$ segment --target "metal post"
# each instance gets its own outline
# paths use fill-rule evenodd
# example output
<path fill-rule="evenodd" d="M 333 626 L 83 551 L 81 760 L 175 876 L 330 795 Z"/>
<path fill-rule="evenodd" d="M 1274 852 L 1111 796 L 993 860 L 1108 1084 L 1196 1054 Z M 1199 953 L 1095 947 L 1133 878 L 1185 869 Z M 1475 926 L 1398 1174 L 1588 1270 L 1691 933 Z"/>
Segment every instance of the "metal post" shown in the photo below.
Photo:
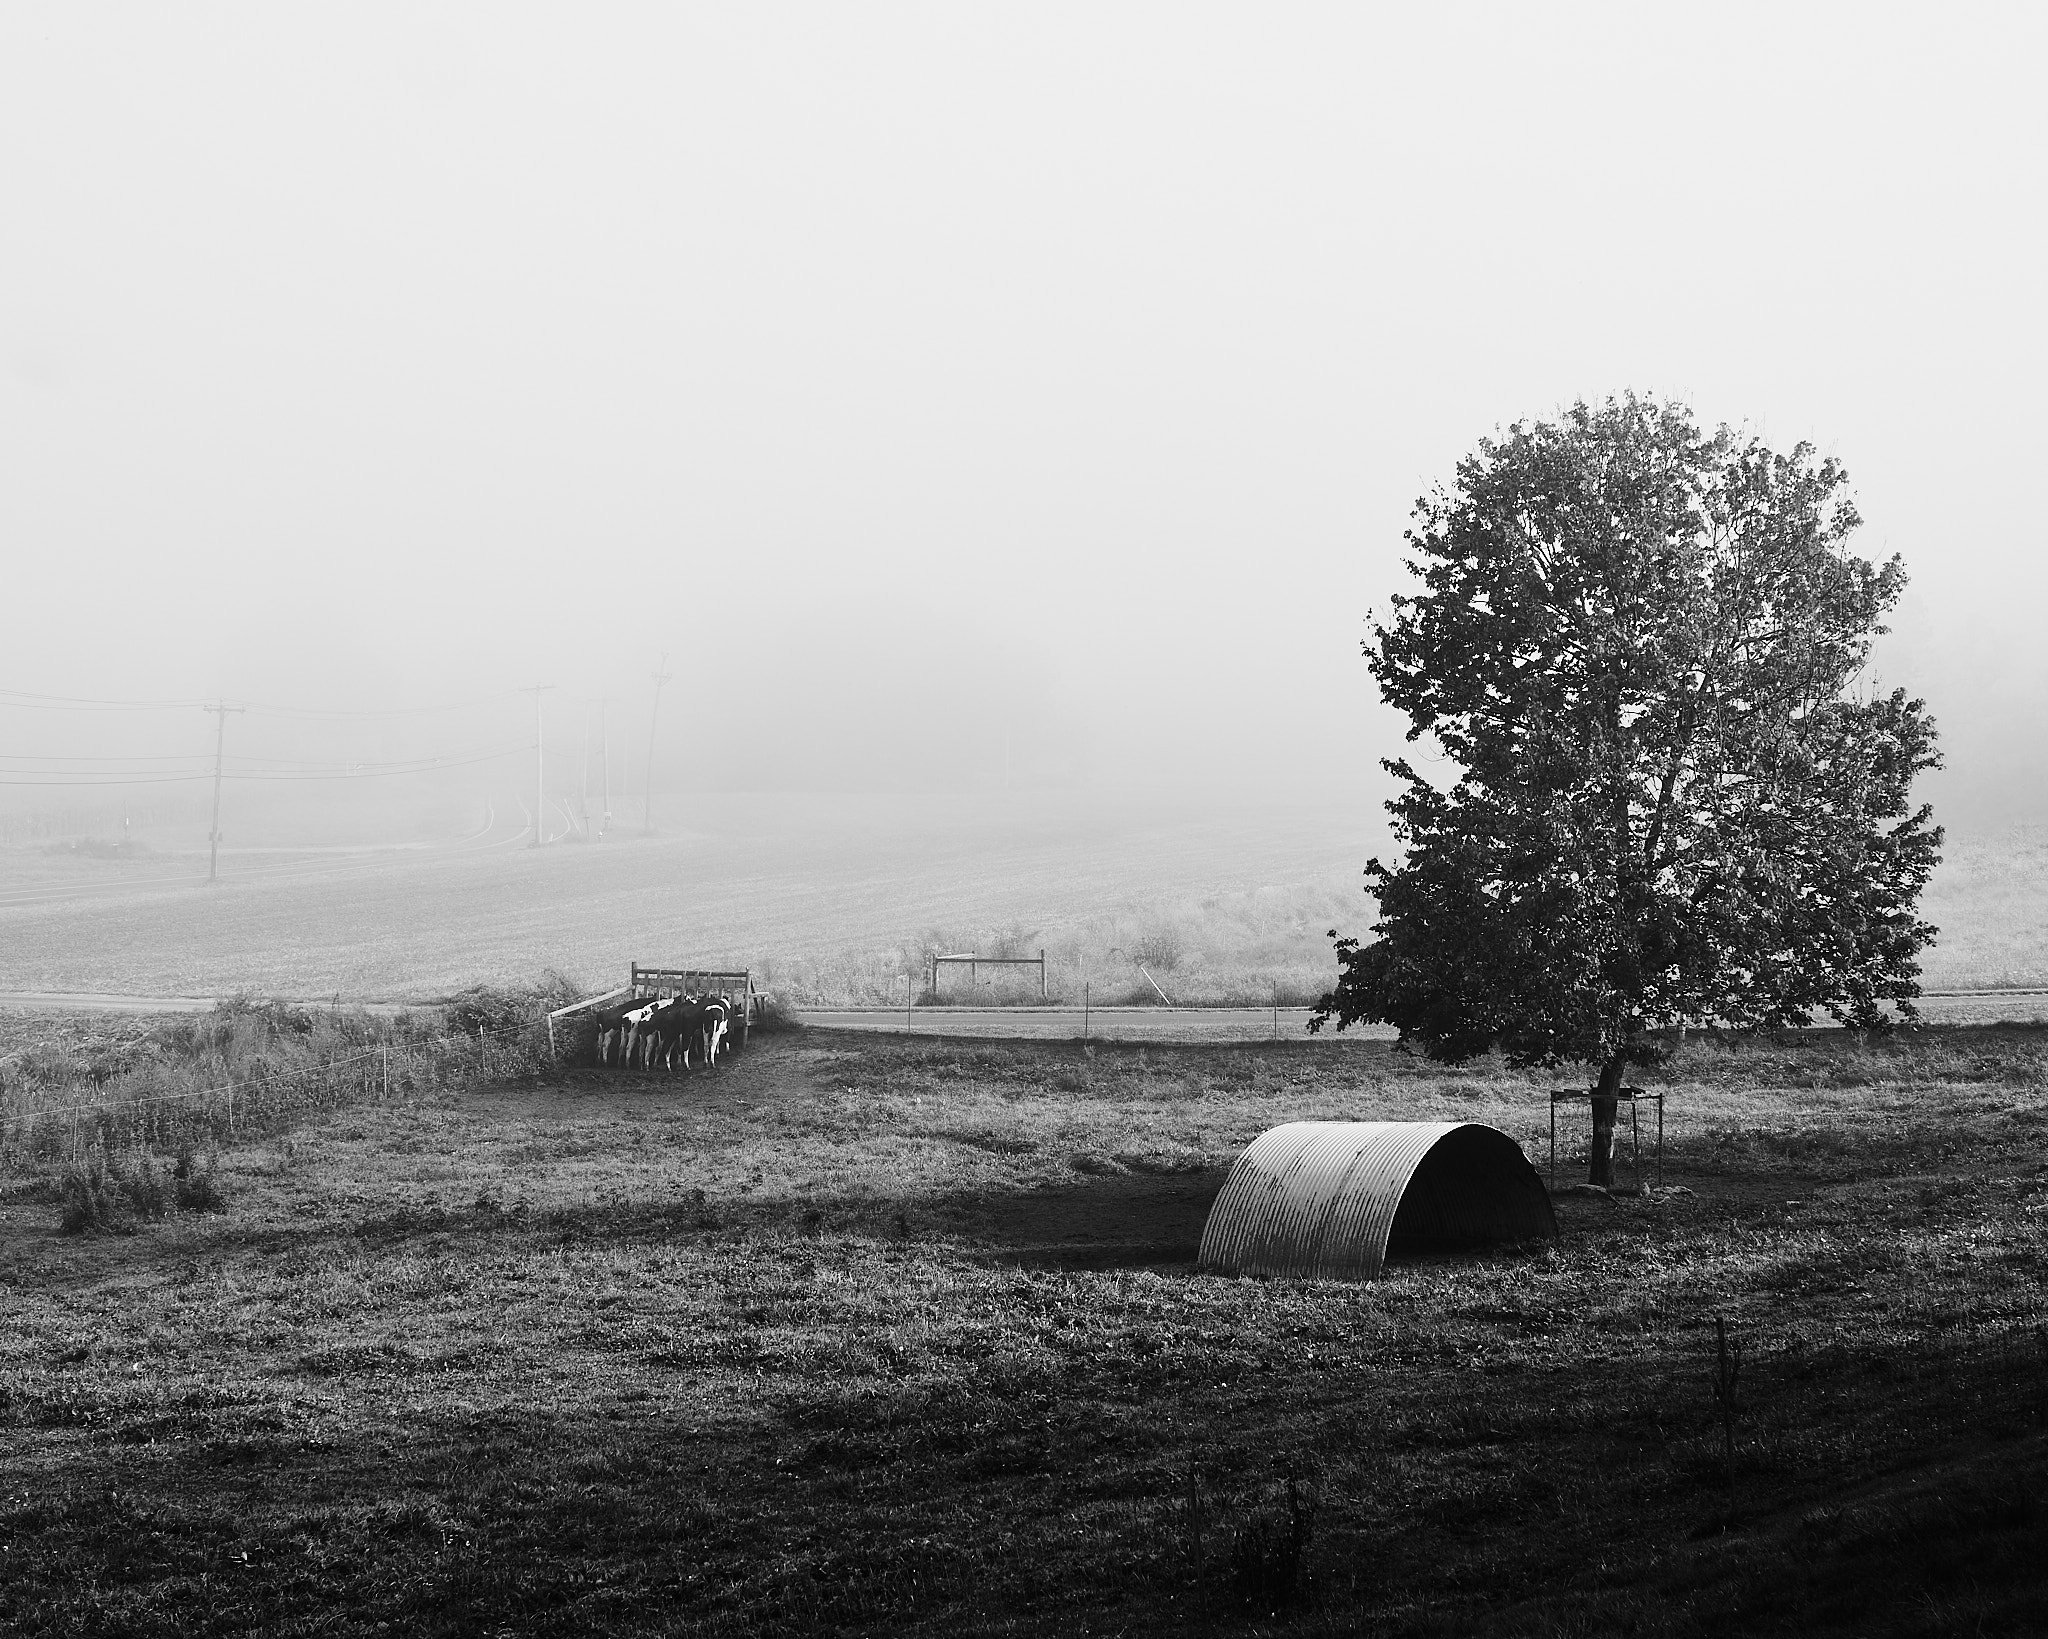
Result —
<path fill-rule="evenodd" d="M 1089 1036 L 1090 982 L 1084 979 L 1084 1018 L 1083 1041 L 1087 1041 Z"/>
<path fill-rule="evenodd" d="M 1640 1088 L 1630 1098 L 1632 1125 L 1632 1162 L 1638 1194 L 1643 1193 L 1643 1183 L 1640 1164 L 1640 1129 L 1639 1114 Z"/>
<path fill-rule="evenodd" d="M 1044 1002 L 1047 998 L 1047 991 L 1045 957 L 1045 949 L 1041 948 L 1038 959 L 1041 970 L 1041 1001 Z"/>
<path fill-rule="evenodd" d="M 1277 981 L 1273 981 L 1272 990 L 1272 1039 L 1277 1042 L 1278 1038 L 1277 1011 Z"/>
<path fill-rule="evenodd" d="M 906 1034 L 910 1034 L 912 1030 L 911 1007 L 912 1009 L 913 980 L 912 975 L 907 971 L 905 975 L 906 987 Z"/>

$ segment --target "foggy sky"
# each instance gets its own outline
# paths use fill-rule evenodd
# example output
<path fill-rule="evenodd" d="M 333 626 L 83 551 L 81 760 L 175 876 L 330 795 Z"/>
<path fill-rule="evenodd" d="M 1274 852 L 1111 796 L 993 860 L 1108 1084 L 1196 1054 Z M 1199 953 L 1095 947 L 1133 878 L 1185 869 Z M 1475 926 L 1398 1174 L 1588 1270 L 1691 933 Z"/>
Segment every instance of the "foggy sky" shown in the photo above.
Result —
<path fill-rule="evenodd" d="M 1018 781 L 1346 787 L 1400 747 L 1357 654 L 1367 612 L 1397 590 L 1411 503 L 1497 425 L 1632 387 L 1842 458 L 1866 521 L 1861 550 L 1905 555 L 1913 590 L 1874 671 L 1929 698 L 1951 763 L 1927 791 L 1959 826 L 2048 818 L 2042 514 L 2043 20 L 2024 7 L 1885 15 L 1872 8 L 1082 6 L 10 7 L 0 13 L 0 688 L 117 699 L 228 696 L 332 708 L 498 698 L 442 733 L 450 752 L 520 739 L 531 707 L 503 691 L 544 680 L 552 735 L 574 740 L 603 694 L 621 734 L 644 735 L 652 672 L 667 653 L 666 777 L 706 784 Z M 211 745 L 204 715 L 107 721 L 3 712 L 0 734 L 140 752 Z M 692 731 L 722 711 L 745 735 Z"/>

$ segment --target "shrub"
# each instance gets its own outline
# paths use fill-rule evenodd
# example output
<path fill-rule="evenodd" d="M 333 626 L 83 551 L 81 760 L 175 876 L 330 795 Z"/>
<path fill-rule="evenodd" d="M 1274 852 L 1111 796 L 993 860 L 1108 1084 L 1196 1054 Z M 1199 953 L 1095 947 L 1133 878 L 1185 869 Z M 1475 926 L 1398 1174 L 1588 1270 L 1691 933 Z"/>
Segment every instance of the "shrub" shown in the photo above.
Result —
<path fill-rule="evenodd" d="M 510 986 L 476 985 L 461 992 L 447 1003 L 444 1017 L 451 1032 L 472 1037 L 480 1030 L 494 1036 L 510 1036 L 533 1026 L 546 1013 L 581 999 L 590 992 L 576 981 L 550 968 L 534 983 Z"/>
<path fill-rule="evenodd" d="M 58 1180 L 60 1229 L 65 1233 L 76 1234 L 98 1229 L 120 1232 L 132 1227 L 108 1176 L 103 1157 L 96 1148 L 81 1162 L 74 1161 L 64 1169 Z"/>
<path fill-rule="evenodd" d="M 759 999 L 758 1010 L 750 1027 L 751 1031 L 773 1033 L 803 1029 L 801 1020 L 792 1008 L 777 995 L 764 995 Z"/>
<path fill-rule="evenodd" d="M 83 1233 L 93 1229 L 130 1234 L 141 1220 L 161 1220 L 169 1210 L 173 1193 L 151 1156 L 139 1152 L 125 1162 L 94 1145 L 81 1160 L 70 1163 L 59 1177 L 60 1227 L 66 1233 Z"/>
<path fill-rule="evenodd" d="M 122 1196 L 136 1218 L 152 1221 L 163 1219 L 171 1208 L 173 1190 L 152 1157 L 147 1152 L 137 1152 L 126 1164 L 117 1168 L 116 1175 Z"/>
<path fill-rule="evenodd" d="M 217 1185 L 213 1154 L 199 1155 L 189 1140 L 180 1149 L 172 1169 L 175 1204 L 180 1211 L 218 1212 L 225 1210 L 226 1202 Z"/>

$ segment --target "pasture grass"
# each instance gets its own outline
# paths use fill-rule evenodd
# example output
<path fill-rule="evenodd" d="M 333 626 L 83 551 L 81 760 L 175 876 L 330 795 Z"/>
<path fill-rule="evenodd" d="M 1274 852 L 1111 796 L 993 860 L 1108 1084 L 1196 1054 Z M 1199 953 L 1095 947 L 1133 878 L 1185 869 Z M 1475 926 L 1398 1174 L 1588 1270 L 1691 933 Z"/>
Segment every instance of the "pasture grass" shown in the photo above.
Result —
<path fill-rule="evenodd" d="M 205 1012 L 140 1020 L 104 1014 L 41 1016 L 0 1013 L 0 1167 L 64 1156 L 88 1222 L 98 1223 L 96 1202 L 127 1199 L 143 1217 L 161 1216 L 147 1183 L 155 1153 L 176 1153 L 186 1171 L 195 1150 L 276 1133 L 314 1113 L 363 1100 L 402 1101 L 451 1082 L 534 1071 L 549 1059 L 543 1012 L 582 993 L 582 985 L 550 971 L 540 981 L 514 987 L 471 987 L 440 1008 L 377 1015 L 360 1008 L 308 1007 L 247 995 L 229 997 Z"/>
<path fill-rule="evenodd" d="M 771 988 L 804 1005 L 901 1004 L 906 973 L 922 984 L 929 953 L 1047 954 L 1053 995 L 1107 1006 L 1156 1000 L 1139 964 L 1181 1005 L 1308 1003 L 1336 977 L 1328 930 L 1365 935 L 1372 920 L 1360 873 L 1367 856 L 1387 849 L 1375 806 L 1275 801 L 1246 812 L 1180 813 L 1174 805 L 1046 804 L 1005 820 L 1003 805 L 892 800 L 707 802 L 690 818 L 708 829 L 597 846 L 230 857 L 226 879 L 209 889 L 199 855 L 165 852 L 103 858 L 0 845 L 0 987 L 217 994 L 242 989 L 302 997 L 438 1001 L 475 977 L 509 985 L 556 960 L 608 987 L 631 961 L 750 966 Z M 1921 907 L 1941 933 L 1923 959 L 1928 987 L 2048 986 L 2048 839 L 2035 829 L 1950 840 Z M 964 972 L 945 975 L 944 998 L 985 1003 L 1036 999 L 1036 974 L 983 972 L 971 997 Z"/>
<path fill-rule="evenodd" d="M 2048 1245 L 2048 1034 L 1970 1029 L 1862 1043 L 1835 1034 L 1692 1044 L 1668 1069 L 1667 1190 L 1646 1196 L 1560 1195 L 1557 1242 L 1401 1263 L 1370 1285 L 1232 1279 L 1192 1269 L 1205 1202 L 1241 1144 L 1284 1119 L 1477 1117 L 1539 1143 L 1553 1078 L 1432 1066 L 1361 1041 L 1165 1048 L 777 1035 L 709 1076 L 531 1078 L 328 1110 L 217 1156 L 226 1213 L 175 1213 L 133 1235 L 59 1235 L 46 1199 L 20 1187 L 1 1198 L 0 1629 L 21 1634 L 295 1632 L 767 1635 L 793 1633 L 2036 1633 L 2048 1620 Z M 1716 1316 L 1742 1352 L 1729 1461 L 1712 1390 Z"/>
<path fill-rule="evenodd" d="M 1941 930 L 1923 963 L 1929 988 L 2048 987 L 2048 829 L 2016 826 L 1998 836 L 1950 838 L 1923 900 L 1922 915 Z"/>

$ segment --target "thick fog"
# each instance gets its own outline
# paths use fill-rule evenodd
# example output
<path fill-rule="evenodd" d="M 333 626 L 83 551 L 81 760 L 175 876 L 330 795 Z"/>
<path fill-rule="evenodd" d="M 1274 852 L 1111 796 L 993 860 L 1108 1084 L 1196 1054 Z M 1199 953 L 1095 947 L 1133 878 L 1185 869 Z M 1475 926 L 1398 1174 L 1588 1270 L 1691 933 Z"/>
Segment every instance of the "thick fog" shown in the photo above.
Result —
<path fill-rule="evenodd" d="M 1183 788 L 1361 794 L 1400 741 L 1357 656 L 1368 610 L 1401 588 L 1402 533 L 1412 501 L 1496 425 L 1633 386 L 1840 456 L 1856 484 L 1870 555 L 1904 554 L 1914 586 L 1873 673 L 1930 699 L 1950 757 L 1928 794 L 1965 830 L 2048 817 L 2048 646 L 2036 636 L 2048 575 L 2036 481 L 2043 441 L 2044 27 L 2038 12 L 1829 9 L 1083 6 L 10 7 L 0 14 L 0 687 L 8 802 L 56 798 L 17 783 L 211 754 L 216 721 L 190 703 L 154 713 L 43 709 L 30 700 L 229 701 L 379 717 L 262 714 L 230 719 L 231 744 L 279 769 L 491 756 L 517 785 L 539 682 L 554 783 L 580 779 L 603 708 L 616 780 L 644 781 L 657 669 L 656 785 L 671 789 Z"/>

